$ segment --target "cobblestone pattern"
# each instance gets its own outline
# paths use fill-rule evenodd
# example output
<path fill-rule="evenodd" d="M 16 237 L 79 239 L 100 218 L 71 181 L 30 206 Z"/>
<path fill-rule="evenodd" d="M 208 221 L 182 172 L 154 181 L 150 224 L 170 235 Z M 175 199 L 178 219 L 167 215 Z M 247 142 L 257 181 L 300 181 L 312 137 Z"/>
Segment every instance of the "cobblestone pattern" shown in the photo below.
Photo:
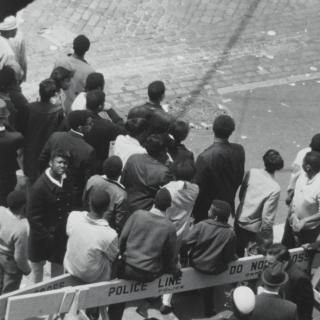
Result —
<path fill-rule="evenodd" d="M 30 62 L 29 84 L 25 85 L 29 95 L 37 90 L 37 83 L 50 73 L 54 60 L 58 55 L 70 51 L 71 46 L 63 46 L 54 51 L 48 49 L 52 44 L 41 36 L 42 32 L 51 27 L 62 26 L 75 34 L 84 33 L 94 41 L 87 58 L 96 69 L 103 72 L 107 80 L 108 99 L 110 103 L 125 110 L 129 107 L 146 100 L 146 85 L 154 79 L 163 79 L 168 87 L 167 95 L 168 100 L 180 96 L 192 95 L 188 104 L 193 104 L 198 96 L 210 98 L 214 103 L 222 100 L 217 95 L 216 89 L 232 85 L 275 79 L 292 75 L 311 73 L 320 68 L 319 50 L 320 4 L 319 0 L 132 0 L 37 0 L 25 10 L 23 29 L 28 42 Z"/>

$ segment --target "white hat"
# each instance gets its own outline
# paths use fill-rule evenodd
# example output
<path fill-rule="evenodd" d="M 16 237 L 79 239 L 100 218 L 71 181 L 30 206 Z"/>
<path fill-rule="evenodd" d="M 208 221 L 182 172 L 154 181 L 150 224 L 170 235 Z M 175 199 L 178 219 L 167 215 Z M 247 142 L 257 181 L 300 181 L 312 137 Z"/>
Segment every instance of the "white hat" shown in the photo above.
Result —
<path fill-rule="evenodd" d="M 255 295 L 253 291 L 248 287 L 244 286 L 239 286 L 234 290 L 233 295 L 233 301 L 235 306 L 238 310 L 240 313 L 245 315 L 249 314 L 254 310 L 255 304 Z"/>
<path fill-rule="evenodd" d="M 9 31 L 17 29 L 17 19 L 13 16 L 9 16 L 5 18 L 1 24 L 0 22 L 0 31 Z"/>

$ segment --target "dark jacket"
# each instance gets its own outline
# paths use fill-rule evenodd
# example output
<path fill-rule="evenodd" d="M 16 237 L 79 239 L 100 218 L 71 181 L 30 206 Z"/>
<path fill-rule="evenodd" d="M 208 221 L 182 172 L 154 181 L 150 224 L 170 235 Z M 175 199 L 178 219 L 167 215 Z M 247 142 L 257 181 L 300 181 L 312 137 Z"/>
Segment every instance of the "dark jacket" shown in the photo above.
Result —
<path fill-rule="evenodd" d="M 252 315 L 251 320 L 298 320 L 297 312 L 297 308 L 295 304 L 289 301 L 283 299 L 278 295 L 263 293 L 256 296 L 256 304 Z"/>
<path fill-rule="evenodd" d="M 160 187 L 166 184 L 173 179 L 168 167 L 163 164 L 149 155 L 147 154 L 135 154 L 130 156 L 123 170 L 121 182 L 126 188 L 128 195 L 129 210 L 132 212 L 139 209 L 149 210 L 152 207 L 154 198 Z"/>
<path fill-rule="evenodd" d="M 68 214 L 73 208 L 73 198 L 72 185 L 68 179 L 64 180 L 62 188 L 53 183 L 44 172 L 33 185 L 30 192 L 30 196 L 27 209 L 27 215 L 30 226 L 29 245 L 29 259 L 33 262 L 38 262 L 42 260 L 47 260 L 53 262 L 62 264 L 66 248 L 67 237 L 66 232 L 66 225 Z"/>
<path fill-rule="evenodd" d="M 224 200 L 232 206 L 234 213 L 234 202 L 236 192 L 242 181 L 244 174 L 244 169 L 245 155 L 243 147 L 241 145 L 227 142 L 216 142 L 199 155 L 196 162 L 196 168 L 195 183 L 199 184 L 200 192 L 194 207 L 193 214 L 197 222 L 202 220 L 207 219 L 209 207 L 214 199 Z"/>
<path fill-rule="evenodd" d="M 64 118 L 63 110 L 61 106 L 55 105 L 50 103 L 34 102 L 29 105 L 29 110 L 26 122 L 24 157 L 24 173 L 29 179 L 32 184 L 39 176 L 40 174 L 38 163 L 39 156 L 44 146 L 52 133 L 58 129 Z"/>
<path fill-rule="evenodd" d="M 43 171 L 48 165 L 51 153 L 54 149 L 61 149 L 70 152 L 72 157 L 69 169 L 70 174 L 70 178 L 73 184 L 77 206 L 82 206 L 82 194 L 86 183 L 89 177 L 95 173 L 96 158 L 94 149 L 89 144 L 85 142 L 83 137 L 79 134 L 72 131 L 66 132 L 56 132 L 52 134 L 43 149 L 40 155 L 39 160 L 40 171 Z"/>
<path fill-rule="evenodd" d="M 108 221 L 110 226 L 114 229 L 120 234 L 124 224 L 129 216 L 128 204 L 127 199 L 127 193 L 122 185 L 116 181 L 108 179 L 106 176 L 94 175 L 88 181 L 84 191 L 83 197 L 83 201 L 84 207 L 88 208 L 89 206 L 90 193 L 93 190 L 105 190 L 109 194 L 110 198 L 110 203 L 108 208 L 103 217 Z"/>
<path fill-rule="evenodd" d="M 310 279 L 307 274 L 292 262 L 290 262 L 286 270 L 288 274 L 289 278 L 288 282 L 284 286 L 281 291 L 282 296 L 286 299 L 293 302 L 297 305 L 297 309 L 299 320 L 312 320 L 312 316 L 314 303 L 314 298 L 312 285 Z"/>
<path fill-rule="evenodd" d="M 215 221 L 211 219 L 207 219 L 196 224 L 191 230 L 187 238 L 186 245 L 191 248 L 189 257 L 191 266 L 202 272 L 210 274 L 218 274 L 226 270 L 230 262 L 237 259 L 236 252 L 236 236 L 234 231 L 231 226 L 226 223 Z"/>
<path fill-rule="evenodd" d="M 116 139 L 117 136 L 124 133 L 123 127 L 116 124 L 108 120 L 102 118 L 97 114 L 92 114 L 93 118 L 93 126 L 89 133 L 86 134 L 84 138 L 86 142 L 92 146 L 96 152 L 97 167 L 101 174 L 102 165 L 103 161 L 108 157 L 109 151 L 110 142 Z"/>
<path fill-rule="evenodd" d="M 176 249 L 177 245 L 176 230 L 172 223 L 164 216 L 153 213 L 143 210 L 138 210 L 133 213 L 127 221 L 120 235 L 119 242 L 120 253 L 125 263 L 140 270 L 159 275 L 165 273 L 170 273 L 175 274 L 178 270 L 177 262 L 178 260 L 177 250 Z"/>
<path fill-rule="evenodd" d="M 23 147 L 24 143 L 24 139 L 20 132 L 12 132 L 4 131 L 0 133 L 0 178 L 3 179 L 7 176 L 14 175 L 18 167 L 17 160 L 17 150 Z"/>
<path fill-rule="evenodd" d="M 176 142 L 175 140 L 171 139 L 170 138 L 167 144 L 168 150 L 168 152 L 174 162 L 178 162 L 189 161 L 193 163 L 195 162 L 193 152 L 192 152 L 186 148 L 184 144 Z"/>

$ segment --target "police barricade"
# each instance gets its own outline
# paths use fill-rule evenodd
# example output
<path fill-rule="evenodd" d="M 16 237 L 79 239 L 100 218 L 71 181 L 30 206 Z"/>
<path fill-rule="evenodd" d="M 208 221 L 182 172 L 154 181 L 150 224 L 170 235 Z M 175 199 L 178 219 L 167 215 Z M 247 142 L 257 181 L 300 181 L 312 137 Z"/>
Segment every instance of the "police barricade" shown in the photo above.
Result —
<path fill-rule="evenodd" d="M 7 303 L 5 314 L 5 320 L 23 320 L 32 317 L 62 313 L 68 313 L 77 291 L 79 295 L 79 309 L 84 309 L 92 307 L 107 305 L 123 302 L 127 302 L 161 295 L 165 293 L 174 293 L 193 290 L 208 287 L 250 280 L 257 279 L 264 268 L 266 263 L 264 256 L 259 255 L 250 257 L 242 258 L 230 264 L 228 270 L 218 275 L 208 275 L 202 274 L 191 268 L 186 268 L 182 270 L 182 277 L 175 279 L 169 275 L 164 275 L 152 282 L 148 283 L 140 283 L 132 281 L 120 280 L 73 286 L 72 282 L 74 278 L 66 276 L 61 276 L 60 282 L 52 278 L 51 285 L 46 282 L 46 286 L 39 285 L 29 289 L 16 291 L 0 298 L 1 313 L 3 314 L 6 299 Z M 292 260 L 305 270 L 309 262 L 308 254 L 301 248 L 290 250 Z M 61 286 L 69 285 L 69 287 L 48 291 L 42 291 L 47 289 L 51 289 L 54 283 Z"/>

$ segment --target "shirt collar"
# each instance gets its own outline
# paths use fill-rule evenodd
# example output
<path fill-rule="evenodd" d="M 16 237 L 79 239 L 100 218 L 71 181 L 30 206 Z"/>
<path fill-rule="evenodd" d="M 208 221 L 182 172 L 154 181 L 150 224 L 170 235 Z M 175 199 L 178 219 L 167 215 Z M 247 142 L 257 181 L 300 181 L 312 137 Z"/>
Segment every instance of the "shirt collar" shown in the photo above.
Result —
<path fill-rule="evenodd" d="M 88 223 L 96 225 L 101 226 L 109 227 L 109 224 L 107 220 L 102 218 L 100 219 L 93 219 L 90 217 L 88 212 L 87 212 L 85 217 Z"/>
<path fill-rule="evenodd" d="M 161 211 L 153 206 L 150 210 L 151 213 L 156 215 L 158 216 L 165 217 L 165 212 Z"/>
<path fill-rule="evenodd" d="M 84 137 L 84 134 L 80 132 L 76 131 L 72 129 L 70 129 L 70 132 L 74 134 L 79 136 Z"/>
<path fill-rule="evenodd" d="M 105 175 L 100 176 L 107 181 L 120 187 L 123 189 L 125 189 L 125 187 L 118 181 L 111 179 L 110 179 Z"/>
<path fill-rule="evenodd" d="M 59 181 L 52 177 L 50 173 L 50 168 L 47 168 L 45 172 L 46 174 L 46 175 L 51 182 L 61 188 L 63 187 L 63 183 L 66 178 L 66 174 L 63 174 L 61 178 L 61 181 Z"/>
<path fill-rule="evenodd" d="M 280 294 L 278 292 L 270 291 L 265 288 L 261 286 L 261 288 L 260 286 L 258 291 L 260 292 L 257 294 L 263 294 L 261 293 L 269 294 L 277 296 Z"/>

